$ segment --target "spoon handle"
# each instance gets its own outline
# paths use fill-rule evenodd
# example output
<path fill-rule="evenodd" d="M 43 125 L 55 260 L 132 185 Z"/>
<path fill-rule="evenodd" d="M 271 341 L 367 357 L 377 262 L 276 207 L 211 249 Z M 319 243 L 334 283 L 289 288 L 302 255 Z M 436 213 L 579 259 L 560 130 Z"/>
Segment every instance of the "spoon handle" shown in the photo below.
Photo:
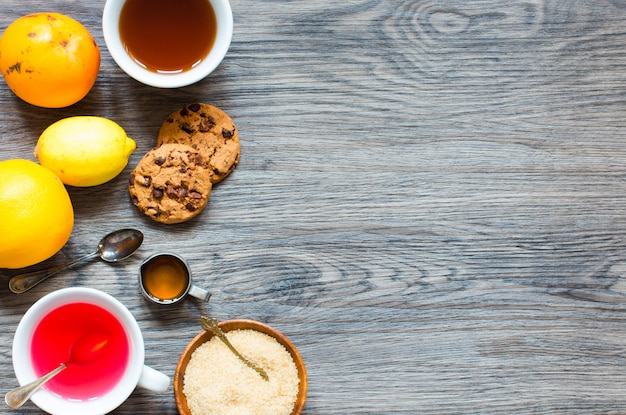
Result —
<path fill-rule="evenodd" d="M 32 382 L 12 390 L 5 394 L 5 403 L 12 409 L 18 409 L 42 386 L 51 379 L 67 367 L 65 363 L 61 365 L 42 377 Z"/>
<path fill-rule="evenodd" d="M 12 277 L 9 282 L 9 287 L 12 292 L 17 293 L 23 293 L 46 279 L 62 270 L 92 258 L 98 255 L 100 251 L 97 251 L 92 253 L 52 268 L 26 273 Z"/>
<path fill-rule="evenodd" d="M 268 381 L 268 376 L 264 369 L 256 365 L 247 359 L 238 352 L 230 342 L 224 333 L 218 325 L 217 319 L 213 318 L 208 318 L 201 315 L 201 324 L 204 330 L 210 331 L 222 341 L 245 365 L 254 370 L 265 380 Z"/>

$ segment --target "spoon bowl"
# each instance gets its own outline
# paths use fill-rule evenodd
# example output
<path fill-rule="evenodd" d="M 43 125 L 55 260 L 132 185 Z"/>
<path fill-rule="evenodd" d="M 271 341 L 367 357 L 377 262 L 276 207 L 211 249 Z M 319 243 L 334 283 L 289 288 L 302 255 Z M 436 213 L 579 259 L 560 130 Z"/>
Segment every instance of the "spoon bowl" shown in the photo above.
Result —
<path fill-rule="evenodd" d="M 78 338 L 71 348 L 68 364 L 75 364 L 81 366 L 85 366 L 95 361 L 103 352 L 109 344 L 109 334 L 102 331 L 95 331 Z"/>
<path fill-rule="evenodd" d="M 22 293 L 30 289 L 60 271 L 88 260 L 95 257 L 99 257 L 106 262 L 115 262 L 120 261 L 129 257 L 141 246 L 144 237 L 143 232 L 130 228 L 113 231 L 102 238 L 95 252 L 52 268 L 36 271 L 15 276 L 9 280 L 9 287 L 12 292 L 17 293 Z"/>
<path fill-rule="evenodd" d="M 105 236 L 100 242 L 98 246 L 98 253 L 101 259 L 107 262 L 117 262 L 127 258 L 133 254 L 139 247 L 143 241 L 143 234 L 139 231 L 135 229 L 121 229 Z"/>

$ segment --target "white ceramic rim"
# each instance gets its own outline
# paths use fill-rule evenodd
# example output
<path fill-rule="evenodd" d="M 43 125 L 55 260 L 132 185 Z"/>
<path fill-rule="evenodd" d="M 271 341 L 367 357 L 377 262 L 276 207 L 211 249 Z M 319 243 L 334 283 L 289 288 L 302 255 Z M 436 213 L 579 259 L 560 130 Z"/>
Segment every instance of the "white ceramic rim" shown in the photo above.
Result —
<path fill-rule="evenodd" d="M 129 358 L 127 370 L 121 380 L 113 389 L 103 396 L 92 401 L 70 401 L 53 394 L 42 388 L 30 398 L 39 408 L 51 414 L 66 415 L 79 415 L 102 414 L 110 412 L 122 404 L 134 390 L 137 385 L 144 366 L 145 355 L 143 338 L 138 324 L 128 309 L 118 300 L 106 293 L 92 288 L 71 287 L 58 290 L 46 295 L 33 304 L 24 315 L 17 327 L 14 338 L 12 350 L 13 367 L 20 386 L 32 381 L 37 378 L 30 362 L 29 354 L 33 331 L 36 325 L 46 313 L 62 305 L 74 302 L 85 302 L 101 306 L 110 312 L 122 322 L 127 331 L 129 346 Z"/>
<path fill-rule="evenodd" d="M 150 86 L 162 88 L 177 88 L 193 84 L 208 76 L 222 61 L 229 49 L 233 33 L 233 18 L 231 6 L 228 0 L 209 0 L 216 14 L 217 26 L 217 34 L 213 47 L 208 56 L 197 65 L 188 71 L 172 74 L 160 74 L 147 70 L 132 59 L 125 50 L 119 35 L 119 18 L 125 0 L 107 0 L 103 9 L 102 26 L 105 43 L 112 57 L 119 67 L 130 76 L 136 80 Z"/>

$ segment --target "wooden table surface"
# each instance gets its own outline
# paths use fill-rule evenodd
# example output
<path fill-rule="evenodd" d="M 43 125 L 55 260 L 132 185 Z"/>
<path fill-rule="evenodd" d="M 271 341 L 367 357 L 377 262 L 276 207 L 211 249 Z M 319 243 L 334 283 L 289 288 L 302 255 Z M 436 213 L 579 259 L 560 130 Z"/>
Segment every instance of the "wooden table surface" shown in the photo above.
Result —
<path fill-rule="evenodd" d="M 17 270 L 3 270 L 0 307 L 0 387 L 3 393 L 16 385 L 11 363 L 11 342 L 22 313 L 45 294 L 67 286 L 95 287 L 120 299 L 136 317 L 145 337 L 146 363 L 172 377 L 182 348 L 200 331 L 199 316 L 256 319 L 278 328 L 298 347 L 307 366 L 310 387 L 304 414 L 626 414 L 626 2 L 619 0 L 438 1 L 434 0 L 276 1 L 232 0 L 235 26 L 233 41 L 224 61 L 213 74 L 193 86 L 171 90 L 154 89 L 132 80 L 115 65 L 104 44 L 101 26 L 102 1 L 2 1 L 0 29 L 22 15 L 37 11 L 59 11 L 80 20 L 94 35 L 103 55 L 97 85 L 82 102 L 64 109 L 42 109 L 23 103 L 0 81 L 0 159 L 33 158 L 33 147 L 44 128 L 63 116 L 96 115 L 116 120 L 139 145 L 123 173 L 111 182 L 93 188 L 68 188 L 75 210 L 75 227 L 67 245 L 44 265 L 57 264 L 93 251 L 102 235 L 120 227 L 137 227 L 146 234 L 143 246 L 132 258 L 113 266 L 97 260 L 65 272 L 23 294 L 11 294 L 6 283 Z M 197 219 L 180 225 L 160 225 L 138 212 L 130 202 L 126 188 L 129 172 L 154 143 L 161 123 L 169 113 L 195 100 L 217 105 L 232 115 L 241 135 L 241 162 L 233 174 L 214 188 L 208 207 Z M 192 266 L 196 283 L 214 293 L 208 305 L 191 298 L 174 307 L 155 307 L 141 297 L 136 282 L 139 262 L 159 250 L 182 254 Z M 172 388 L 162 395 L 137 389 L 115 414 L 176 414 Z M 29 402 L 19 413 L 41 413 Z"/>

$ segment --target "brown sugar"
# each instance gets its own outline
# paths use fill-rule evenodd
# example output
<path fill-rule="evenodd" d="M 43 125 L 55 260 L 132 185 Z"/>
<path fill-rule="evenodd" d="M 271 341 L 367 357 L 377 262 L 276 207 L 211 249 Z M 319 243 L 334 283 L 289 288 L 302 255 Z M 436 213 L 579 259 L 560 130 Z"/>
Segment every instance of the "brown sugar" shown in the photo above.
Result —
<path fill-rule="evenodd" d="M 240 361 L 218 338 L 214 337 L 197 348 L 192 355 L 185 372 L 183 390 L 190 410 L 193 415 L 237 415 L 241 414 L 260 415 L 291 415 L 298 394 L 299 380 L 296 366 L 289 352 L 272 337 L 258 331 L 245 329 L 229 331 L 225 334 L 234 347 L 245 357 L 264 369 L 268 373 L 269 381 L 265 380 L 256 372 Z"/>

